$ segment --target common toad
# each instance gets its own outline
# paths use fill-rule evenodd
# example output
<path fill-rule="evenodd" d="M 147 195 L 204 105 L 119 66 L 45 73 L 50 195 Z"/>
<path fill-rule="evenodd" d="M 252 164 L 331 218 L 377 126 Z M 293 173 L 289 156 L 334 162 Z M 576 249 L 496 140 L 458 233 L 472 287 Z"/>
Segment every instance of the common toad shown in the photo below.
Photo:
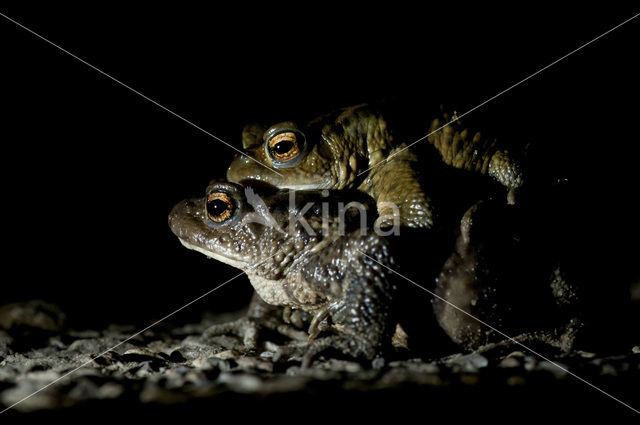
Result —
<path fill-rule="evenodd" d="M 243 148 L 255 159 L 277 170 L 278 175 L 243 155 L 238 155 L 228 168 L 227 177 L 229 181 L 239 183 L 249 180 L 258 180 L 280 188 L 301 189 L 356 189 L 368 194 L 376 200 L 382 224 L 429 228 L 433 226 L 433 211 L 429 198 L 421 186 L 418 171 L 418 158 L 406 148 L 406 144 L 395 140 L 382 114 L 363 104 L 343 109 L 335 113 L 322 116 L 301 127 L 292 122 L 282 122 L 266 129 L 258 125 L 248 125 L 243 132 Z M 389 156 L 393 156 L 393 161 L 383 163 Z"/>
<path fill-rule="evenodd" d="M 316 191 L 291 192 L 283 190 L 275 191 L 268 189 L 258 195 L 252 188 L 229 183 L 211 183 L 204 198 L 184 200 L 173 208 L 168 223 L 184 246 L 245 271 L 261 300 L 270 305 L 289 307 L 306 312 L 312 316 L 309 331 L 309 344 L 305 350 L 306 364 L 318 352 L 331 347 L 357 357 L 373 359 L 390 340 L 394 326 L 390 316 L 394 288 L 381 264 L 393 266 L 386 240 L 375 232 L 367 231 L 371 225 L 369 215 L 375 218 L 375 205 L 369 197 L 357 192 L 339 191 L 335 193 Z M 357 199 L 362 208 L 340 208 Z M 331 331 L 329 336 L 319 337 L 322 330 Z"/>
<path fill-rule="evenodd" d="M 383 113 L 368 105 L 357 105 L 324 115 L 303 126 L 290 122 L 282 122 L 267 128 L 257 124 L 247 125 L 242 134 L 243 148 L 256 160 L 273 168 L 275 172 L 244 155 L 237 155 L 227 170 L 227 180 L 238 183 L 253 180 L 265 182 L 274 186 L 299 190 L 312 189 L 356 189 L 368 194 L 376 200 L 382 225 L 395 225 L 418 228 L 433 228 L 436 220 L 435 208 L 420 171 L 425 171 L 433 165 L 424 162 L 426 158 L 419 158 L 410 150 L 406 140 L 396 138 Z M 486 138 L 463 127 L 459 120 L 452 121 L 450 125 L 440 128 L 451 120 L 445 112 L 441 118 L 433 120 L 427 138 L 442 162 L 455 168 L 491 176 L 507 188 L 509 203 L 515 203 L 515 191 L 525 182 L 521 164 L 508 150 L 503 148 L 493 139 Z M 431 187 L 444 182 L 427 182 Z"/>

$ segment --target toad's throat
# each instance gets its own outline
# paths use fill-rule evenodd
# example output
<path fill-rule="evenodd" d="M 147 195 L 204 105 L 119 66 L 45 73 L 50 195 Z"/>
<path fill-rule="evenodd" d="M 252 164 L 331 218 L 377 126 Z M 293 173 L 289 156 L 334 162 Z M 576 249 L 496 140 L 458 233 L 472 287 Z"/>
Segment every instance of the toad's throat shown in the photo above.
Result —
<path fill-rule="evenodd" d="M 206 249 L 200 246 L 191 243 L 179 237 L 180 242 L 188 249 L 196 251 L 201 253 L 208 257 L 219 261 L 242 270 L 244 271 L 251 268 L 251 264 L 247 262 L 225 256 L 215 252 Z"/>

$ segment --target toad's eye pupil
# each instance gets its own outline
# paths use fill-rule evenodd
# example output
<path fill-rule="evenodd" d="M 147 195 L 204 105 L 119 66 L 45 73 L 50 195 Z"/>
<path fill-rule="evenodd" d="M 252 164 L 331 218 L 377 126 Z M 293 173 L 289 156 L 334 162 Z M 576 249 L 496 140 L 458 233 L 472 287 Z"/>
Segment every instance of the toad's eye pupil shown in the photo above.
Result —
<path fill-rule="evenodd" d="M 234 211 L 235 205 L 229 196 L 223 192 L 214 192 L 209 193 L 207 197 L 206 208 L 209 219 L 217 223 L 221 223 L 226 221 L 232 217 Z"/>
<path fill-rule="evenodd" d="M 283 155 L 287 153 L 291 150 L 292 150 L 294 146 L 294 142 L 289 140 L 285 140 L 278 143 L 274 146 L 273 145 L 273 149 L 276 154 Z"/>
<path fill-rule="evenodd" d="M 286 131 L 284 132 L 277 133 L 268 138 L 265 145 L 268 151 L 268 153 L 274 161 L 276 165 L 289 164 L 293 164 L 292 160 L 300 156 L 302 145 L 298 144 L 304 140 L 303 136 L 293 131 Z"/>
<path fill-rule="evenodd" d="M 219 199 L 215 199 L 207 203 L 207 210 L 210 215 L 216 217 L 214 216 L 219 216 L 229 209 L 229 207 L 228 203 L 224 202 L 225 201 Z"/>

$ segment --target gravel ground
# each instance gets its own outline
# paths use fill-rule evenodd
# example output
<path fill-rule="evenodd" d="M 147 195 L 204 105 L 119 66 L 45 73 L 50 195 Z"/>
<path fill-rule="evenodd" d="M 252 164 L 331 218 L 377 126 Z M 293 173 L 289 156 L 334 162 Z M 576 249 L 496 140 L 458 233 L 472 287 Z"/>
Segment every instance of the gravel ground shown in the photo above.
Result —
<path fill-rule="evenodd" d="M 554 365 L 509 342 L 488 345 L 470 353 L 456 353 L 435 359 L 396 358 L 373 366 L 342 359 L 321 357 L 308 369 L 301 368 L 298 358 L 277 364 L 272 361 L 273 344 L 267 342 L 262 353 L 244 353 L 238 338 L 231 335 L 205 338 L 201 332 L 214 322 L 209 317 L 198 323 L 180 326 L 158 325 L 102 356 L 96 356 L 136 332 L 133 327 L 113 326 L 103 330 L 70 330 L 63 327 L 63 315 L 52 306 L 38 302 L 0 306 L 0 358 L 0 400 L 6 407 L 17 402 L 83 364 L 88 363 L 70 375 L 16 405 L 8 415 L 41 414 L 45 412 L 113 412 L 131 408 L 138 412 L 177 412 L 176 407 L 189 406 L 191 412 L 218 412 L 221 405 L 228 414 L 243 405 L 242 415 L 278 414 L 303 410 L 302 406 L 357 407 L 355 417 L 373 413 L 383 406 L 393 411 L 400 402 L 404 411 L 421 408 L 433 413 L 476 417 L 485 409 L 502 412 L 553 414 L 589 414 L 591 410 L 629 416 L 633 412 Z M 637 408 L 639 404 L 640 346 L 633 346 L 615 353 L 563 352 L 548 346 L 536 346 L 535 350 L 562 367 Z M 234 319 L 238 314 L 216 317 L 217 321 Z"/>

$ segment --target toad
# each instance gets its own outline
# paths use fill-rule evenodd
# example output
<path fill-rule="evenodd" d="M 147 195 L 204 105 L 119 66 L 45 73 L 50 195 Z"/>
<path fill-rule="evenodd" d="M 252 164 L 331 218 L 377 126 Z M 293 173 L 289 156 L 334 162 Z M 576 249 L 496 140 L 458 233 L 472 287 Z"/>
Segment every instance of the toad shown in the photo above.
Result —
<path fill-rule="evenodd" d="M 246 273 L 257 294 L 264 303 L 249 314 L 250 321 L 257 322 L 266 310 L 265 305 L 287 307 L 305 312 L 310 315 L 309 341 L 304 350 L 304 364 L 308 364 L 314 355 L 328 348 L 337 349 L 351 356 L 369 359 L 375 358 L 390 340 L 394 329 L 391 309 L 394 287 L 381 263 L 391 267 L 392 261 L 386 240 L 375 232 L 365 231 L 371 227 L 371 217 L 375 217 L 375 205 L 370 198 L 358 192 L 338 191 L 329 197 L 329 192 L 314 191 L 292 192 L 267 188 L 255 189 L 225 182 L 210 184 L 203 198 L 184 200 L 175 206 L 169 215 L 169 226 L 184 246 L 242 270 Z M 358 201 L 358 207 L 346 208 L 350 202 Z"/>
<path fill-rule="evenodd" d="M 376 199 L 381 225 L 395 225 L 428 229 L 434 227 L 435 215 L 433 204 L 425 190 L 419 170 L 428 168 L 429 164 L 421 163 L 404 140 L 396 140 L 383 115 L 367 105 L 356 105 L 317 118 L 303 127 L 291 122 L 281 122 L 268 128 L 255 124 L 245 126 L 242 135 L 243 148 L 250 156 L 274 169 L 267 169 L 245 155 L 237 155 L 227 170 L 227 180 L 240 183 L 250 180 L 265 182 L 276 187 L 300 190 L 309 189 L 357 189 Z M 499 148 L 496 142 L 463 128 L 458 120 L 443 128 L 438 128 L 449 121 L 449 116 L 445 114 L 432 122 L 428 139 L 444 163 L 453 167 L 492 176 L 509 190 L 508 201 L 514 203 L 514 191 L 523 184 L 523 175 L 519 163 L 508 150 Z"/>

